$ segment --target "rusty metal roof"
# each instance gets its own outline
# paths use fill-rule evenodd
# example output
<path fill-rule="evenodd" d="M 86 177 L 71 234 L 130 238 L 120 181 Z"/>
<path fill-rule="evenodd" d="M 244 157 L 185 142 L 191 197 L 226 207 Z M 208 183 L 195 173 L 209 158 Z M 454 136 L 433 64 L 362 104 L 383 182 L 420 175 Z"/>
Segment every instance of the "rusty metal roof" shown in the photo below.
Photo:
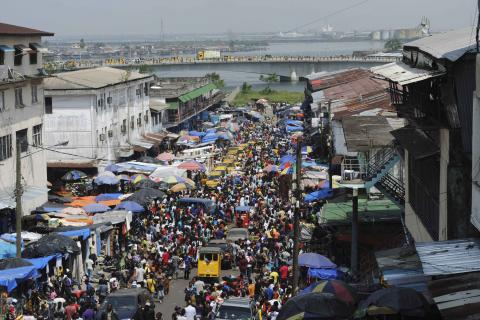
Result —
<path fill-rule="evenodd" d="M 54 33 L 52 33 L 35 29 L 19 26 L 4 23 L 0 23 L 0 36 L 54 36 Z"/>
<path fill-rule="evenodd" d="M 371 68 L 371 72 L 372 72 L 401 85 L 406 85 L 412 83 L 421 81 L 435 77 L 440 76 L 446 73 L 441 71 L 435 70 L 426 70 L 417 68 L 413 68 L 402 62 L 395 62 Z"/>
<path fill-rule="evenodd" d="M 350 82 L 356 80 L 368 77 L 372 75 L 369 71 L 365 69 L 358 69 L 350 69 L 332 72 L 321 75 L 317 78 L 313 79 L 309 79 L 308 84 L 309 87 L 313 92 L 325 89 L 331 87 Z"/>

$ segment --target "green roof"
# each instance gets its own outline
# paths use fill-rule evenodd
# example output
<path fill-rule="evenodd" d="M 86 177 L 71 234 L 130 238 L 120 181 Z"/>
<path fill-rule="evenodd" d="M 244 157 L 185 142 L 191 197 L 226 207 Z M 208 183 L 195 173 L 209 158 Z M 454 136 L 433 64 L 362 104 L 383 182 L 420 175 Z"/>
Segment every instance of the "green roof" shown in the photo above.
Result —
<path fill-rule="evenodd" d="M 168 108 L 166 109 L 178 110 L 179 104 L 179 102 L 177 101 L 173 101 L 175 102 L 167 102 Z"/>
<path fill-rule="evenodd" d="M 201 87 L 194 90 L 179 97 L 179 100 L 182 102 L 186 102 L 194 99 L 201 96 L 202 95 L 215 89 L 216 89 L 216 86 L 213 84 L 208 84 L 206 85 Z"/>
<path fill-rule="evenodd" d="M 358 201 L 359 222 L 370 222 L 390 220 L 400 220 L 401 210 L 396 204 L 389 200 L 369 200 L 360 198 Z M 347 201 L 345 202 L 329 202 L 324 205 L 322 209 L 321 219 L 323 223 L 350 223 L 352 211 L 352 201 Z"/>

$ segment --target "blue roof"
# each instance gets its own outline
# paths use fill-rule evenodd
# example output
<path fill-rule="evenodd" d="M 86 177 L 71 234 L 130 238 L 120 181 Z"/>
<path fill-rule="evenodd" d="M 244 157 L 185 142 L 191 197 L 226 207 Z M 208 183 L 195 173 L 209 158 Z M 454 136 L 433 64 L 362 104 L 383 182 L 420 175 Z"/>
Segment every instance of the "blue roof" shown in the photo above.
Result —
<path fill-rule="evenodd" d="M 81 236 L 83 240 L 87 239 L 90 235 L 90 230 L 89 228 L 85 228 L 83 229 L 72 230 L 68 231 L 58 232 L 58 234 L 70 237 L 79 237 Z"/>
<path fill-rule="evenodd" d="M 9 293 L 16 288 L 19 282 L 23 280 L 36 278 L 38 275 L 37 268 L 34 266 L 26 266 L 24 267 L 16 268 L 12 269 L 0 270 L 0 285 L 6 288 Z"/>

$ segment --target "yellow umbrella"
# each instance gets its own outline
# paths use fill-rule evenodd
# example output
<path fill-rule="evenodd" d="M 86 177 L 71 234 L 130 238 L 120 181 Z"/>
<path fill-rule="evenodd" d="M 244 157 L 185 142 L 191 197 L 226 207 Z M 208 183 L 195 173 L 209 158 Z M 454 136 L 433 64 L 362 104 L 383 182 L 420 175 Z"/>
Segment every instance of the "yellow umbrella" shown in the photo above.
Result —
<path fill-rule="evenodd" d="M 228 164 L 232 164 L 234 161 L 234 159 L 232 158 L 227 158 L 223 160 L 223 163 Z"/>
<path fill-rule="evenodd" d="M 182 178 L 185 180 L 182 182 L 189 186 L 194 188 L 195 186 L 195 182 L 192 180 L 188 178 Z"/>
<path fill-rule="evenodd" d="M 222 175 L 222 172 L 218 171 L 212 171 L 209 176 L 214 177 L 218 177 Z"/>
<path fill-rule="evenodd" d="M 189 189 L 194 189 L 194 187 L 187 185 L 189 184 L 183 183 L 179 183 L 170 188 L 171 193 L 172 192 L 180 192 Z"/>
<path fill-rule="evenodd" d="M 206 182 L 206 186 L 210 188 L 214 188 L 218 186 L 219 184 L 219 182 L 214 180 L 209 180 Z"/>
<path fill-rule="evenodd" d="M 227 167 L 223 165 L 218 165 L 220 166 L 217 166 L 213 169 L 216 171 L 226 171 Z"/>

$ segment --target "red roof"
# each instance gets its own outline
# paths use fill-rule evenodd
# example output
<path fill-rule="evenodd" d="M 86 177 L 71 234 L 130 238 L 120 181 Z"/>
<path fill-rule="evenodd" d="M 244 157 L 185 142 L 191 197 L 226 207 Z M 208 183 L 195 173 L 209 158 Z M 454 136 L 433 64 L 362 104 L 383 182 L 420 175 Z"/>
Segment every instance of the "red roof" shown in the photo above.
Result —
<path fill-rule="evenodd" d="M 309 83 L 313 92 L 323 90 L 327 88 L 350 82 L 360 79 L 370 77 L 373 75 L 367 70 L 363 69 L 356 68 L 358 69 L 351 69 L 333 72 L 326 74 L 315 79 L 310 80 Z"/>
<path fill-rule="evenodd" d="M 4 23 L 0 23 L 0 36 L 54 36 L 54 33 L 47 32 L 35 29 L 8 24 Z"/>

